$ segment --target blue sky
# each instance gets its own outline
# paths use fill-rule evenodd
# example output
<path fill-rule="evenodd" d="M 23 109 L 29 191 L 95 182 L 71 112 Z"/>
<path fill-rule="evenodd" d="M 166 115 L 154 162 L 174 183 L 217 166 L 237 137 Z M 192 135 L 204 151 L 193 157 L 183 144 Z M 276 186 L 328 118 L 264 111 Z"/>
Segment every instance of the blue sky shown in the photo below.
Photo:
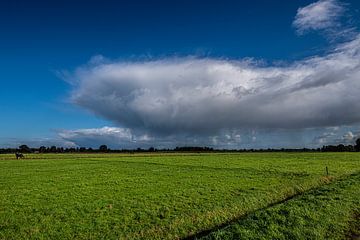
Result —
<path fill-rule="evenodd" d="M 358 99 L 352 91 L 358 90 L 359 69 L 356 64 L 337 68 L 328 67 L 328 60 L 353 63 L 359 56 L 350 51 L 357 48 L 360 2 L 355 0 L 286 1 L 134 1 L 15 1 L 0 2 L 0 77 L 2 85 L 0 89 L 0 143 L 2 147 L 18 145 L 24 143 L 32 146 L 47 145 L 79 146 L 94 147 L 104 143 L 114 148 L 155 146 L 162 147 L 181 145 L 209 145 L 220 148 L 269 147 L 308 147 L 341 142 L 350 143 L 358 136 L 360 119 L 355 110 L 344 111 L 344 104 L 351 110 Z M 327 82 L 306 92 L 302 90 L 296 94 L 280 93 L 282 88 L 317 84 L 316 81 Z M 331 106 L 319 103 L 326 93 L 332 94 Z M 327 67 L 335 70 L 330 76 L 324 76 Z M 294 108 L 279 103 L 293 101 Z M 223 94 L 236 94 L 230 97 L 218 97 Z M 269 102 L 285 110 L 274 109 Z M 305 99 L 301 106 L 298 99 Z M 350 79 L 340 83 L 338 79 Z M 281 97 L 276 103 L 275 96 Z"/>

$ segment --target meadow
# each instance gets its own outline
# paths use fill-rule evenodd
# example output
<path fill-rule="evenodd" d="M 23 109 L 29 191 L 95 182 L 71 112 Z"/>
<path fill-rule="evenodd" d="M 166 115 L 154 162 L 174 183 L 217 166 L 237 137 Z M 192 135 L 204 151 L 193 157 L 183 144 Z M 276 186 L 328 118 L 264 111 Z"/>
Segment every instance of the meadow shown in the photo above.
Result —
<path fill-rule="evenodd" d="M 181 153 L 127 154 L 30 154 L 21 160 L 16 160 L 13 155 L 0 155 L 0 239 L 171 239 L 194 238 L 217 239 L 260 239 L 269 236 L 273 239 L 300 238 L 306 236 L 312 238 L 324 237 L 336 239 L 358 234 L 359 220 L 360 153 L 278 153 Z M 330 172 L 327 176 L 326 166 Z"/>

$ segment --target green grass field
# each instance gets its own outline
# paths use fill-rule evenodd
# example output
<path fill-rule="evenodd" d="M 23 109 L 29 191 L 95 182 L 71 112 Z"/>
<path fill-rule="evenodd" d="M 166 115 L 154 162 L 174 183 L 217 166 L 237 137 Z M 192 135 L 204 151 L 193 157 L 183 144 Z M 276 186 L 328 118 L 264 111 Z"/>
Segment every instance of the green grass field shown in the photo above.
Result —
<path fill-rule="evenodd" d="M 357 234 L 360 192 L 360 153 L 280 153 L 196 154 L 39 154 L 27 155 L 25 160 L 15 160 L 13 155 L 0 155 L 0 239 L 74 239 L 176 239 L 190 237 L 203 237 L 211 239 L 255 238 L 290 239 L 307 236 L 311 239 L 325 237 L 336 239 Z M 325 166 L 328 166 L 330 176 L 326 176 Z"/>

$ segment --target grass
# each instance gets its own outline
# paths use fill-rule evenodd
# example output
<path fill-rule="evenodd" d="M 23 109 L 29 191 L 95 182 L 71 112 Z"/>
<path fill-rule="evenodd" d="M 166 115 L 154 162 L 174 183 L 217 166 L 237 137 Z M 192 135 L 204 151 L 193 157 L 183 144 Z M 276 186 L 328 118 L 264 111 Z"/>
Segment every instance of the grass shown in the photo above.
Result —
<path fill-rule="evenodd" d="M 255 212 L 244 218 L 237 221 L 222 229 L 213 232 L 207 236 L 202 238 L 203 240 L 218 239 L 317 239 L 339 239 L 359 237 L 359 233 L 360 223 L 357 217 L 360 210 L 360 174 L 358 173 L 344 179 L 336 181 L 332 184 L 326 185 L 283 203 L 264 209 Z"/>
<path fill-rule="evenodd" d="M 359 185 L 359 178 L 351 177 L 360 171 L 360 154 L 354 153 L 262 153 L 212 154 L 41 154 L 27 155 L 27 159 L 15 161 L 13 155 L 0 155 L 0 239 L 24 238 L 29 239 L 65 239 L 174 239 L 187 237 L 207 229 L 212 229 L 232 219 L 236 219 L 290 197 L 319 187 L 329 182 L 329 178 L 325 178 L 325 165 L 329 168 L 331 179 L 335 180 L 349 177 Z M 358 200 L 354 187 L 345 194 Z M 347 227 L 351 225 L 343 217 L 333 216 Z M 348 217 L 352 208 L 347 207 L 343 212 Z M 225 232 L 221 232 L 227 236 L 233 236 Z M 250 229 L 257 229 L 250 224 Z"/>

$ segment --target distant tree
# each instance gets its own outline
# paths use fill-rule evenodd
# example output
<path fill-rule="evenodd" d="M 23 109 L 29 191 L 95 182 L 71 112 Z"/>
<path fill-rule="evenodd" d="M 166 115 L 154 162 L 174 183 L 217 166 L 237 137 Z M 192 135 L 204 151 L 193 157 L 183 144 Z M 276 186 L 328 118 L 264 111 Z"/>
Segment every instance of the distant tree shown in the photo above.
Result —
<path fill-rule="evenodd" d="M 64 148 L 62 147 L 58 147 L 56 151 L 59 153 L 63 153 L 64 152 Z"/>
<path fill-rule="evenodd" d="M 76 152 L 76 149 L 74 148 L 70 148 L 69 147 L 68 152 Z"/>
<path fill-rule="evenodd" d="M 150 152 L 155 152 L 155 148 L 153 147 L 151 147 L 147 150 Z"/>
<path fill-rule="evenodd" d="M 99 147 L 99 151 L 102 152 L 107 152 L 108 150 L 108 149 L 107 145 L 102 145 Z"/>
<path fill-rule="evenodd" d="M 360 139 L 359 137 L 356 141 L 356 145 L 354 146 L 355 150 L 359 152 L 360 150 Z"/>
<path fill-rule="evenodd" d="M 46 147 L 45 146 L 41 146 L 39 149 L 40 154 L 41 153 L 45 153 L 46 151 Z"/>
<path fill-rule="evenodd" d="M 337 151 L 342 152 L 343 152 L 347 149 L 346 148 L 343 144 L 339 144 L 337 147 Z"/>
<path fill-rule="evenodd" d="M 28 153 L 32 151 L 31 150 L 27 145 L 23 145 L 19 146 L 19 148 L 20 152 L 24 153 Z"/>
<path fill-rule="evenodd" d="M 49 150 L 51 153 L 56 153 L 57 151 L 57 147 L 55 146 L 51 146 Z"/>
<path fill-rule="evenodd" d="M 354 150 L 354 146 L 352 145 L 349 145 L 345 146 L 346 150 L 344 151 L 353 152 Z"/>

